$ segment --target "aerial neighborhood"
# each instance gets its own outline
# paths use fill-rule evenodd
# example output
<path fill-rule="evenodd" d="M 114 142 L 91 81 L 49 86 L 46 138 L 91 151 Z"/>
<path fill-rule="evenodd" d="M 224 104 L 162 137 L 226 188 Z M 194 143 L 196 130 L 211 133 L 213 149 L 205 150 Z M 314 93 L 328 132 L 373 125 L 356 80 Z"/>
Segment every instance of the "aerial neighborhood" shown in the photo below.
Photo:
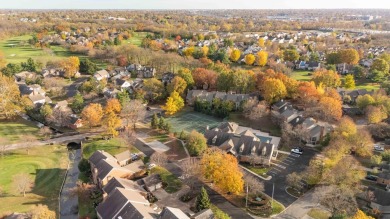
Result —
<path fill-rule="evenodd" d="M 261 10 L 101 10 L 10 10 L 0 8 L 0 219 L 75 219 L 175 219 L 326 218 L 353 219 L 390 218 L 390 44 L 390 11 L 369 9 Z"/>

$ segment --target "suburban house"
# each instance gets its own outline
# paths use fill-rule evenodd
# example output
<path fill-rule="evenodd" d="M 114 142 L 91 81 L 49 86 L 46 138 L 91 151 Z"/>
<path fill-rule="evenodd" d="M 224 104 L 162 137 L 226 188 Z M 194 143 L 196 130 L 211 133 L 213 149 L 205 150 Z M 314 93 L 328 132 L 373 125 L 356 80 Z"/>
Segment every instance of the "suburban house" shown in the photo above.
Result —
<path fill-rule="evenodd" d="M 370 207 L 373 209 L 378 209 L 381 213 L 381 218 L 390 218 L 390 193 L 389 191 L 385 191 L 382 189 L 371 187 L 369 187 L 369 191 L 372 192 L 373 196 L 374 197 L 370 200 Z"/>
<path fill-rule="evenodd" d="M 122 91 L 127 90 L 131 87 L 131 83 L 126 80 L 120 79 L 116 79 L 115 82 L 116 86 Z"/>
<path fill-rule="evenodd" d="M 161 79 L 163 84 L 166 86 L 168 84 L 170 84 L 176 75 L 174 73 L 168 72 L 163 74 Z"/>
<path fill-rule="evenodd" d="M 349 65 L 345 63 L 341 63 L 343 64 L 338 64 L 336 65 L 336 69 L 338 73 L 343 75 L 351 73 L 353 69 L 353 65 Z"/>
<path fill-rule="evenodd" d="M 177 208 L 169 207 L 165 207 L 161 213 L 159 217 L 159 219 L 190 219 L 183 211 Z"/>
<path fill-rule="evenodd" d="M 228 122 L 224 122 L 217 127 L 211 130 L 207 129 L 204 135 L 207 140 L 208 145 L 219 147 L 219 148 L 228 152 L 237 157 L 240 162 L 252 162 L 265 164 L 270 165 L 272 159 L 275 157 L 274 152 L 279 144 L 280 138 L 275 137 L 267 135 L 267 136 L 261 135 L 266 133 L 262 133 L 259 131 L 244 127 L 239 126 L 235 123 Z"/>
<path fill-rule="evenodd" d="M 321 63 L 319 62 L 309 62 L 308 65 L 307 70 L 311 71 L 315 71 L 321 68 Z"/>
<path fill-rule="evenodd" d="M 141 191 L 117 187 L 112 191 L 111 191 L 103 202 L 98 205 L 96 209 L 98 219 L 125 219 L 129 218 L 140 219 L 154 219 L 158 218 L 158 212 L 155 212 L 148 200 L 145 198 L 146 194 Z"/>
<path fill-rule="evenodd" d="M 387 186 L 390 188 L 390 172 L 386 171 L 385 173 L 385 171 L 383 172 L 378 174 L 378 176 L 377 183 L 380 184 Z"/>
<path fill-rule="evenodd" d="M 129 178 L 135 173 L 142 169 L 135 170 L 131 170 L 125 166 L 120 166 L 116 158 L 108 153 L 107 152 L 99 150 L 93 153 L 89 159 L 92 174 L 93 182 L 100 187 L 105 186 L 111 179 L 115 177 L 124 178 Z"/>
<path fill-rule="evenodd" d="M 205 209 L 195 214 L 190 217 L 192 219 L 214 219 L 214 214 L 211 209 Z"/>
<path fill-rule="evenodd" d="M 23 71 L 22 72 L 14 74 L 15 80 L 18 82 L 25 82 L 27 78 L 28 79 L 31 79 L 36 77 L 36 73 L 33 72 Z"/>
<path fill-rule="evenodd" d="M 193 105 L 196 100 L 210 102 L 210 103 L 216 98 L 218 98 L 223 101 L 232 101 L 235 105 L 236 108 L 239 108 L 243 102 L 244 101 L 249 99 L 251 95 L 247 94 L 235 94 L 231 92 L 225 93 L 227 92 L 216 92 L 218 91 L 209 92 L 202 90 L 191 90 L 187 92 L 186 100 L 187 104 L 191 106 Z"/>
<path fill-rule="evenodd" d="M 118 89 L 114 88 L 107 88 L 107 87 L 103 89 L 103 93 L 106 98 L 116 98 L 117 95 L 120 91 Z"/>
<path fill-rule="evenodd" d="M 22 84 L 18 84 L 21 95 L 24 95 L 28 97 L 35 106 L 41 106 L 46 103 L 50 103 L 52 102 L 50 98 L 45 96 L 46 94 L 46 92 L 45 91 L 41 89 L 41 86 L 36 84 L 30 85 Z"/>
<path fill-rule="evenodd" d="M 365 89 L 348 90 L 342 89 L 337 89 L 338 92 L 342 98 L 343 99 L 347 96 L 349 96 L 351 100 L 350 102 L 352 103 L 356 103 L 356 99 L 360 96 L 366 95 L 367 94 L 371 95 L 374 93 L 371 91 L 369 91 Z"/>
<path fill-rule="evenodd" d="M 147 192 L 139 185 L 135 182 L 131 180 L 124 179 L 116 177 L 114 177 L 102 188 L 103 192 L 103 197 L 104 199 L 110 194 L 117 188 L 122 188 L 128 190 L 138 191 L 146 194 Z"/>
<path fill-rule="evenodd" d="M 54 106 L 54 109 L 58 109 L 62 111 L 66 111 L 69 110 L 68 104 L 69 103 L 65 100 L 57 102 Z"/>
<path fill-rule="evenodd" d="M 70 116 L 68 127 L 70 128 L 73 129 L 81 128 L 83 125 L 82 121 L 77 115 L 73 114 L 71 115 Z"/>
<path fill-rule="evenodd" d="M 110 74 L 105 70 L 99 70 L 101 71 L 97 71 L 94 75 L 93 77 L 98 81 L 100 81 L 104 79 L 108 79 L 110 76 Z"/>
<path fill-rule="evenodd" d="M 137 75 L 137 77 L 142 78 L 151 78 L 155 77 L 156 71 L 156 69 L 152 67 L 141 67 L 138 71 L 138 69 L 134 71 Z"/>

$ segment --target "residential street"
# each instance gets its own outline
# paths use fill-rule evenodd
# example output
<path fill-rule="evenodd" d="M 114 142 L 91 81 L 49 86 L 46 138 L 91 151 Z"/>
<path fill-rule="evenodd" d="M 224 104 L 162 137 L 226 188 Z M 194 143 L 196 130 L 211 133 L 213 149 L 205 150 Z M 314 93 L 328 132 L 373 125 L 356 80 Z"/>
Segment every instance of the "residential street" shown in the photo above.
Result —
<path fill-rule="evenodd" d="M 311 208 L 316 207 L 320 207 L 318 204 L 318 197 L 315 196 L 314 191 L 315 190 L 310 190 L 301 197 L 287 208 L 284 212 L 274 218 L 283 219 L 300 219 L 305 217 L 305 216 Z"/>

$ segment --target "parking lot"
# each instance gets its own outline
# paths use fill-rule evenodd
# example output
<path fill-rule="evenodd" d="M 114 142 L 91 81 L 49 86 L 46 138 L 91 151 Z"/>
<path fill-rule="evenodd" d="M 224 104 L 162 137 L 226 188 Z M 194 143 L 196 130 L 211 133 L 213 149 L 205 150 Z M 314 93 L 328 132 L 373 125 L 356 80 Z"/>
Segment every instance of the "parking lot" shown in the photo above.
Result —
<path fill-rule="evenodd" d="M 286 182 L 286 178 L 289 173 L 295 172 L 300 173 L 304 171 L 309 164 L 310 160 L 314 157 L 315 151 L 310 149 L 306 149 L 302 155 L 296 154 L 290 154 L 282 160 L 274 162 L 276 163 L 272 167 L 267 174 L 273 177 L 268 181 L 264 181 L 265 191 L 266 195 L 272 196 L 273 187 L 274 185 L 274 191 L 273 195 L 274 199 L 280 202 L 286 207 L 292 204 L 296 199 L 296 198 L 289 195 L 285 190 L 287 186 Z"/>

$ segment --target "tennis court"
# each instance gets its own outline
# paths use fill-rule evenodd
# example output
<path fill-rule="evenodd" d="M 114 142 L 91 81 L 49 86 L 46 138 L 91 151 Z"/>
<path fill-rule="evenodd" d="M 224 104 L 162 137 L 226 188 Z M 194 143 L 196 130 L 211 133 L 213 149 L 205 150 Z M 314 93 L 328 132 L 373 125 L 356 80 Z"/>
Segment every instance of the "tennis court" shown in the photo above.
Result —
<path fill-rule="evenodd" d="M 172 126 L 173 131 L 177 132 L 181 132 L 183 130 L 189 132 L 193 130 L 195 130 L 203 134 L 205 130 L 208 125 L 210 129 L 215 127 L 219 125 L 222 121 L 222 119 L 219 119 L 211 116 L 196 112 L 187 110 L 185 111 L 179 112 L 179 113 L 171 117 L 166 118 L 167 122 L 168 120 Z"/>

